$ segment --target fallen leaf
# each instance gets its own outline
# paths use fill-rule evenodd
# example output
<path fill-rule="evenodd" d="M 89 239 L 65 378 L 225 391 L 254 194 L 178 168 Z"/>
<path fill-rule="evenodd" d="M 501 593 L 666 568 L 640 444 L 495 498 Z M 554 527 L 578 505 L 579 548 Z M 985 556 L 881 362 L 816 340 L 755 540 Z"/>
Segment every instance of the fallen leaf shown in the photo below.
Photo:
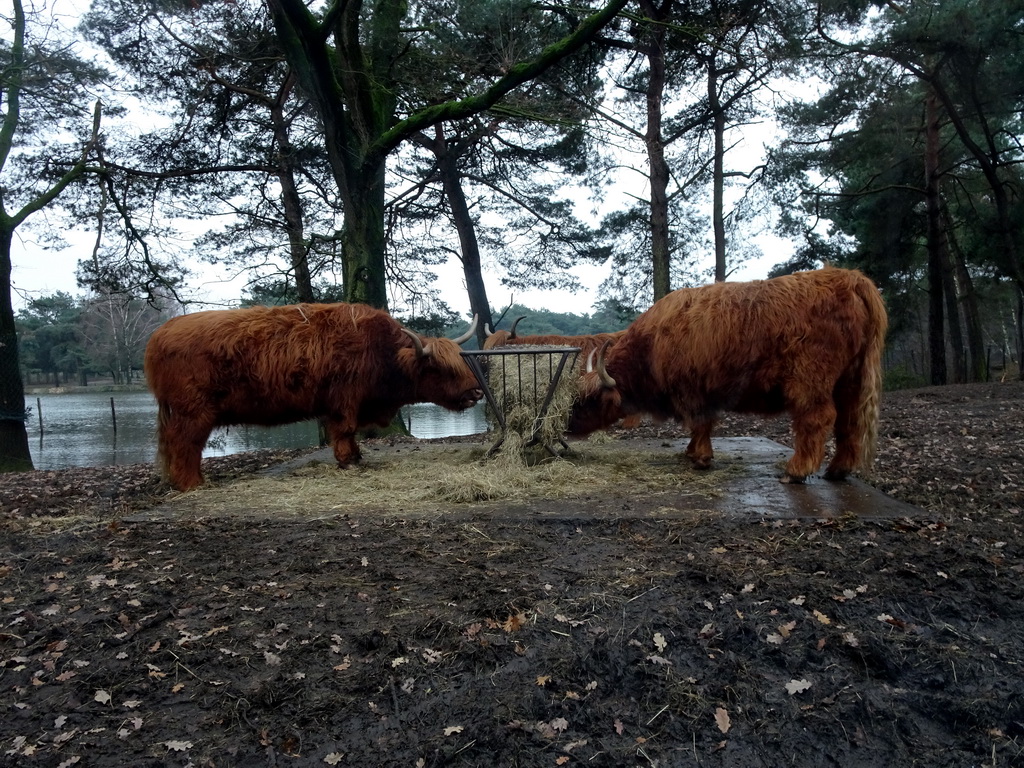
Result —
<path fill-rule="evenodd" d="M 567 756 L 562 756 L 556 759 L 555 764 L 561 766 L 568 762 L 571 758 Z"/>
<path fill-rule="evenodd" d="M 536 686 L 543 687 L 550 681 L 551 677 L 547 675 L 541 675 L 536 677 Z"/>
<path fill-rule="evenodd" d="M 456 734 L 462 733 L 464 729 L 464 726 L 450 726 L 445 728 L 443 732 L 445 736 L 450 736 Z"/>
<path fill-rule="evenodd" d="M 806 599 L 804 595 L 799 595 L 789 600 L 790 603 L 795 605 L 802 606 Z"/>
<path fill-rule="evenodd" d="M 663 635 L 659 632 L 654 634 L 653 640 L 656 647 L 659 652 L 663 652 L 667 647 L 667 642 Z"/>
<path fill-rule="evenodd" d="M 102 704 L 106 704 L 110 703 L 111 699 L 111 695 L 107 692 L 103 690 L 96 690 L 94 697 L 94 701 Z"/>
<path fill-rule="evenodd" d="M 826 615 L 817 610 L 813 610 L 813 614 L 818 621 L 823 624 L 827 625 L 831 624 L 831 619 Z"/>
<path fill-rule="evenodd" d="M 168 750 L 177 751 L 186 751 L 194 746 L 192 742 L 179 740 L 170 740 L 163 743 Z"/>
<path fill-rule="evenodd" d="M 511 633 L 520 629 L 526 624 L 526 616 L 522 612 L 514 615 L 510 615 L 501 625 L 501 628 L 506 632 Z"/>
<path fill-rule="evenodd" d="M 622 735 L 624 730 L 624 726 L 620 719 L 615 719 L 613 723 L 613 727 L 618 735 Z"/>
<path fill-rule="evenodd" d="M 797 624 L 796 621 L 791 621 L 778 627 L 778 631 L 780 635 L 784 638 L 788 638 L 791 633 L 796 627 Z"/>
<path fill-rule="evenodd" d="M 804 679 L 799 680 L 792 680 L 786 684 L 785 688 L 788 694 L 791 695 L 805 691 L 811 687 L 812 683 Z"/>
<path fill-rule="evenodd" d="M 771 633 L 766 636 L 766 642 L 773 644 L 780 645 L 784 642 L 784 637 L 780 634 L 775 633 Z"/>
<path fill-rule="evenodd" d="M 344 757 L 344 753 L 338 752 L 333 752 L 335 753 L 330 753 L 325 757 L 324 762 L 330 765 L 334 766 L 339 764 Z"/>
<path fill-rule="evenodd" d="M 558 717 L 549 722 L 552 729 L 558 732 L 562 732 L 567 729 L 569 725 L 568 721 L 564 718 Z"/>
<path fill-rule="evenodd" d="M 724 734 L 728 733 L 731 724 L 730 721 L 730 717 L 726 709 L 718 707 L 715 712 L 715 719 L 718 729 Z"/>

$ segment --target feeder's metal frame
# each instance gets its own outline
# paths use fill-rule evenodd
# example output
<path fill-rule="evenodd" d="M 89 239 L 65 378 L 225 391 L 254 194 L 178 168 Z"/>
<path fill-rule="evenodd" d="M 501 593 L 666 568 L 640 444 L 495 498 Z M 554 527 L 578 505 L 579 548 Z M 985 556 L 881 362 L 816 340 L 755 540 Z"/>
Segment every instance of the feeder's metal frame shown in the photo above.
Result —
<path fill-rule="evenodd" d="M 527 448 L 541 442 L 538 437 L 541 427 L 567 363 L 570 368 L 575 367 L 581 348 L 568 346 L 540 346 L 514 345 L 484 350 L 463 350 L 461 354 L 466 360 L 477 379 L 500 427 L 500 436 L 487 452 L 487 456 L 492 456 L 504 442 L 506 435 L 506 421 L 504 411 L 499 407 L 488 378 L 482 358 L 515 356 L 520 357 L 537 357 L 547 354 L 550 362 L 556 354 L 560 356 L 557 367 L 551 377 L 542 403 L 536 414 L 530 438 L 525 444 Z M 560 456 L 546 441 L 543 446 L 553 457 Z M 568 445 L 561 437 L 559 441 L 565 450 L 570 450 Z M 521 385 L 521 374 L 519 380 Z"/>

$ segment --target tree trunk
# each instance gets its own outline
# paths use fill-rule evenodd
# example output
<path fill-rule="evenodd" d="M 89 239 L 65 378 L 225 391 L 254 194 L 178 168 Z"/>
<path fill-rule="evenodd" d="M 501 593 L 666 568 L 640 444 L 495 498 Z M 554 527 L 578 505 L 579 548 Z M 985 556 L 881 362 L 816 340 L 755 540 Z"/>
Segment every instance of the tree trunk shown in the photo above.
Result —
<path fill-rule="evenodd" d="M 960 320 L 956 282 L 954 278 L 952 259 L 947 249 L 943 248 L 941 253 L 942 261 L 942 276 L 943 292 L 945 299 L 945 312 L 949 334 L 953 382 L 960 383 L 967 381 L 963 335 Z"/>
<path fill-rule="evenodd" d="M 295 282 L 298 299 L 303 302 L 314 302 L 316 298 L 313 292 L 311 275 L 308 260 L 308 251 L 304 235 L 304 224 L 302 203 L 295 180 L 294 150 L 289 137 L 287 120 L 284 114 L 284 103 L 294 84 L 294 75 L 289 75 L 283 85 L 277 98 L 271 105 L 271 117 L 274 128 L 275 141 L 278 148 L 277 177 L 282 189 L 282 201 L 289 247 L 289 256 Z"/>
<path fill-rule="evenodd" d="M 435 127 L 435 141 L 430 145 L 437 161 L 444 191 L 450 205 L 452 218 L 460 241 L 461 258 L 471 312 L 478 317 L 477 337 L 481 349 L 487 336 L 487 328 L 495 329 L 483 277 L 479 245 L 474 224 L 462 185 L 456 156 L 449 151 L 444 135 L 443 124 Z"/>
<path fill-rule="evenodd" d="M 1017 354 L 1018 376 L 1020 380 L 1024 381 L 1024 284 L 1016 283 L 1018 304 L 1017 305 L 1016 322 L 1015 326 Z"/>
<path fill-rule="evenodd" d="M 946 225 L 948 252 L 952 264 L 959 304 L 966 332 L 966 340 L 969 363 L 969 368 L 966 379 L 970 381 L 981 382 L 988 380 L 988 364 L 985 350 L 983 329 L 978 304 L 978 300 L 971 276 L 967 268 L 965 256 L 955 236 L 947 205 L 942 207 Z"/>
<path fill-rule="evenodd" d="M 665 52 L 664 48 L 665 26 L 655 22 L 651 27 L 649 46 L 647 52 L 649 75 L 646 97 L 647 121 L 645 141 L 650 171 L 650 226 L 652 253 L 652 276 L 653 300 L 656 301 L 671 292 L 671 255 L 669 241 L 668 210 L 668 197 L 667 192 L 670 173 L 665 157 L 664 139 L 662 135 L 663 100 L 666 78 Z"/>
<path fill-rule="evenodd" d="M 344 224 L 342 240 L 344 271 L 344 292 L 346 301 L 365 304 L 387 310 L 384 215 L 385 199 L 385 164 L 382 159 L 375 167 L 367 170 L 365 180 L 353 180 L 350 176 L 339 180 L 339 187 L 343 184 Z"/>
<path fill-rule="evenodd" d="M 927 217 L 927 249 L 928 275 L 930 384 L 941 385 L 947 383 L 944 325 L 944 307 L 942 237 L 940 222 L 941 211 L 938 184 L 938 159 L 939 145 L 937 101 L 933 92 L 929 91 L 925 103 L 926 116 L 925 123 L 926 148 L 924 157 Z M 956 318 L 950 318 L 951 325 Z"/>
<path fill-rule="evenodd" d="M 727 271 L 724 214 L 724 145 L 725 115 L 719 100 L 716 60 L 713 52 L 708 65 L 708 78 L 707 85 L 709 109 L 712 113 L 714 146 L 713 153 L 713 191 L 712 212 L 715 258 L 715 282 L 726 281 Z"/>
<path fill-rule="evenodd" d="M 11 276 L 12 270 L 11 245 L 14 229 L 0 228 L 0 472 L 15 472 L 32 470 L 33 466 L 28 442 L 25 415 L 24 385 L 20 373 L 20 366 L 11 292 Z"/>

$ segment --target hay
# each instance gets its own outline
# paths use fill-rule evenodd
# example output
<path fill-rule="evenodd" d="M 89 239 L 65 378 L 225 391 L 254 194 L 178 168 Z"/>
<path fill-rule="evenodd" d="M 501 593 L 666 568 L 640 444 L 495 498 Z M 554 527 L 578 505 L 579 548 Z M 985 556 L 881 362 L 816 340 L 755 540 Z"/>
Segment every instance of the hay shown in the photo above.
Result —
<path fill-rule="evenodd" d="M 545 412 L 541 414 L 551 383 L 556 375 L 566 347 L 535 347 L 524 345 L 515 348 L 515 354 L 493 356 L 489 362 L 488 384 L 503 415 L 505 424 L 500 455 L 514 464 L 535 463 L 538 458 L 543 458 L 543 449 L 561 442 L 577 395 L 576 354 L 569 354 Z M 557 350 L 546 354 L 541 350 Z"/>
<path fill-rule="evenodd" d="M 650 453 L 617 447 L 591 449 L 566 459 L 549 459 L 530 467 L 510 453 L 498 461 L 486 459 L 484 446 L 434 446 L 369 457 L 359 467 L 340 470 L 332 463 L 316 463 L 297 468 L 290 475 L 258 477 L 218 487 L 203 487 L 180 497 L 192 514 L 221 516 L 230 513 L 284 516 L 307 519 L 353 512 L 377 511 L 383 514 L 436 514 L 445 509 L 482 502 L 527 503 L 533 500 L 604 498 L 609 501 L 639 495 L 664 495 L 670 505 L 684 498 L 709 499 L 718 496 L 723 474 L 717 470 L 696 471 L 674 458 L 653 464 Z"/>

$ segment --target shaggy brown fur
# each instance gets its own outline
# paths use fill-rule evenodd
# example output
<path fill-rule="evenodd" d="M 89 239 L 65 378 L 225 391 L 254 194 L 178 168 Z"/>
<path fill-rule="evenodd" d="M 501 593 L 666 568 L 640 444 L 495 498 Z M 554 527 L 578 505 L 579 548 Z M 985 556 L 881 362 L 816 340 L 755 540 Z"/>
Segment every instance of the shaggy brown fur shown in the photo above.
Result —
<path fill-rule="evenodd" d="M 887 326 L 885 306 L 875 285 L 858 271 L 827 268 L 749 283 L 722 283 L 678 290 L 659 300 L 633 323 L 622 338 L 598 354 L 598 368 L 585 374 L 568 431 L 581 435 L 602 428 L 631 413 L 646 412 L 662 418 L 676 418 L 689 425 L 692 437 L 685 454 L 700 468 L 712 463 L 711 433 L 718 414 L 724 410 L 768 415 L 789 412 L 796 451 L 787 466 L 783 482 L 799 482 L 821 466 L 829 431 L 835 431 L 836 451 L 824 474 L 829 479 L 842 479 L 855 469 L 869 470 L 873 460 L 881 392 L 881 354 Z"/>
<path fill-rule="evenodd" d="M 158 403 L 158 455 L 166 477 L 182 491 L 203 483 L 200 467 L 202 449 L 214 427 L 239 424 L 275 425 L 324 417 L 337 462 L 342 467 L 360 459 L 354 435 L 361 427 L 390 424 L 403 404 L 429 401 L 452 410 L 466 409 L 482 397 L 482 390 L 454 340 L 415 338 L 387 313 L 361 304 L 333 304 L 307 304 L 200 312 L 173 318 L 155 331 L 148 342 L 145 357 L 146 380 Z"/>

